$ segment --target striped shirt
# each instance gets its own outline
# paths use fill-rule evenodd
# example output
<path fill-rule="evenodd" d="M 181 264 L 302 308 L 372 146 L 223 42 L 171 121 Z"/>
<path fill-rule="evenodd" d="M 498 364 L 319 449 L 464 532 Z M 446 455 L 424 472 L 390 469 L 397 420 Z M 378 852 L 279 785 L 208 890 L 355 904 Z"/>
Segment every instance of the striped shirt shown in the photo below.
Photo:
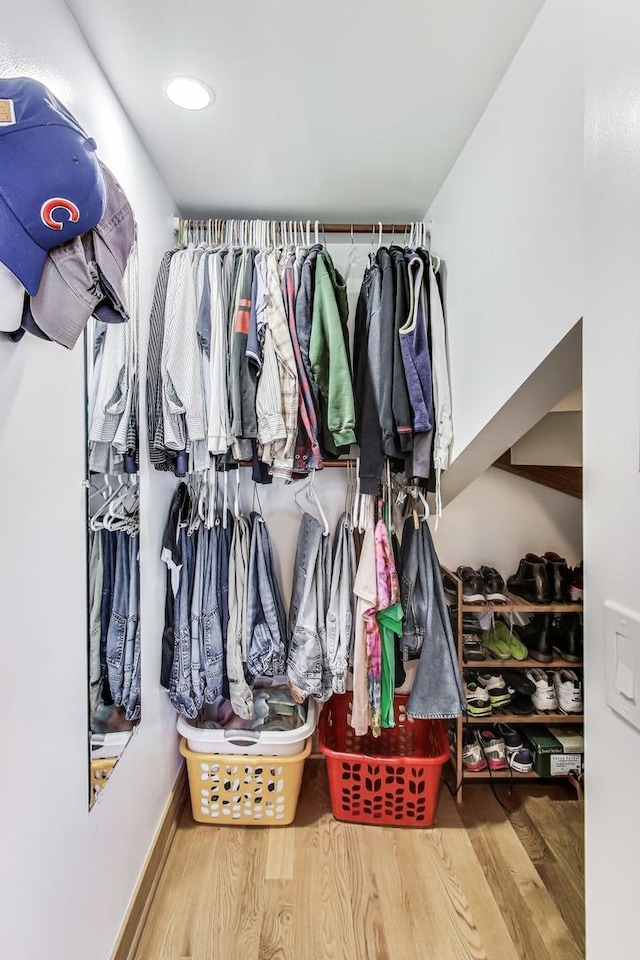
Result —
<path fill-rule="evenodd" d="M 162 258 L 158 272 L 151 309 L 149 338 L 147 360 L 147 421 L 150 458 L 156 469 L 175 469 L 175 454 L 166 450 L 164 443 L 164 433 L 162 407 L 162 389 L 160 365 L 164 334 L 164 315 L 170 262 L 177 250 L 176 248 L 165 253 Z"/>

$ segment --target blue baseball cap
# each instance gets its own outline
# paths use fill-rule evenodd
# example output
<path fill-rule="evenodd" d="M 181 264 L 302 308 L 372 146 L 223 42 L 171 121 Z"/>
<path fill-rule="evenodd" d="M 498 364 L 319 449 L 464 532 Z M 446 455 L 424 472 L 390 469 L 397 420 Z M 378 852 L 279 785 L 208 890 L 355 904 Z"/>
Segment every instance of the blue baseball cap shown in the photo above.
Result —
<path fill-rule="evenodd" d="M 64 105 L 42 84 L 32 79 L 22 78 L 0 78 L 0 259 L 33 296 L 37 293 L 48 251 L 92 229 L 102 219 L 106 200 L 106 190 L 96 151 L 96 145 Z"/>

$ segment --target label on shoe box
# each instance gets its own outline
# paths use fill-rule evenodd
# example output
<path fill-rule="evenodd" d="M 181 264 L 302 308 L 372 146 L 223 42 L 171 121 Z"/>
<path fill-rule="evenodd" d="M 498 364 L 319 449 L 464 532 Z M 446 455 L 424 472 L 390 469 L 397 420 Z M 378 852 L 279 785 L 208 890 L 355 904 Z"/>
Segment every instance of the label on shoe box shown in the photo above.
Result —
<path fill-rule="evenodd" d="M 582 768 L 582 757 L 581 752 L 574 749 L 571 753 L 564 751 L 563 745 L 550 729 L 535 725 L 525 725 L 520 729 L 533 753 L 535 771 L 542 777 L 557 776 L 566 776 L 570 771 L 575 769 L 581 772 Z"/>
<path fill-rule="evenodd" d="M 554 727 L 553 734 L 563 747 L 563 751 L 568 754 L 584 754 L 584 739 L 581 730 L 569 727 Z"/>
<path fill-rule="evenodd" d="M 561 776 L 569 774 L 572 771 L 577 771 L 579 776 L 582 771 L 582 755 L 578 754 L 569 754 L 563 753 L 549 756 L 550 776 Z"/>

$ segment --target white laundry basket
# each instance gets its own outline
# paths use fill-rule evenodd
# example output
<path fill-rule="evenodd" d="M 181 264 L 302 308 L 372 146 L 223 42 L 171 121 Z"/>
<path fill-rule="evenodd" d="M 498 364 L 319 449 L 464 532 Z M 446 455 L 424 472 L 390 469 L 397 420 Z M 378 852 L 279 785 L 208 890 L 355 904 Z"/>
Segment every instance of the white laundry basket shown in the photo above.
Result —
<path fill-rule="evenodd" d="M 308 700 L 306 721 L 302 726 L 289 731 L 227 729 L 212 729 L 198 727 L 195 722 L 182 716 L 178 716 L 177 729 L 181 737 L 185 739 L 189 750 L 196 753 L 254 756 L 293 756 L 300 753 L 316 729 L 318 709 L 316 701 Z"/>

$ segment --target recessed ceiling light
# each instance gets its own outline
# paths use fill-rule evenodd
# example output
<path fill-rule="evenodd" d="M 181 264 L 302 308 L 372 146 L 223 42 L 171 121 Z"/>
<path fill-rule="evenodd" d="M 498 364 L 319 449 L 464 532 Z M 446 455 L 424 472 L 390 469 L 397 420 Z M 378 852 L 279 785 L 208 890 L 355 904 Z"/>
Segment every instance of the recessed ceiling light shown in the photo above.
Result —
<path fill-rule="evenodd" d="M 182 108 L 192 110 L 198 110 L 206 108 L 214 99 L 213 92 L 202 82 L 196 79 L 187 77 L 175 77 L 166 84 L 166 94 L 173 103 Z"/>

